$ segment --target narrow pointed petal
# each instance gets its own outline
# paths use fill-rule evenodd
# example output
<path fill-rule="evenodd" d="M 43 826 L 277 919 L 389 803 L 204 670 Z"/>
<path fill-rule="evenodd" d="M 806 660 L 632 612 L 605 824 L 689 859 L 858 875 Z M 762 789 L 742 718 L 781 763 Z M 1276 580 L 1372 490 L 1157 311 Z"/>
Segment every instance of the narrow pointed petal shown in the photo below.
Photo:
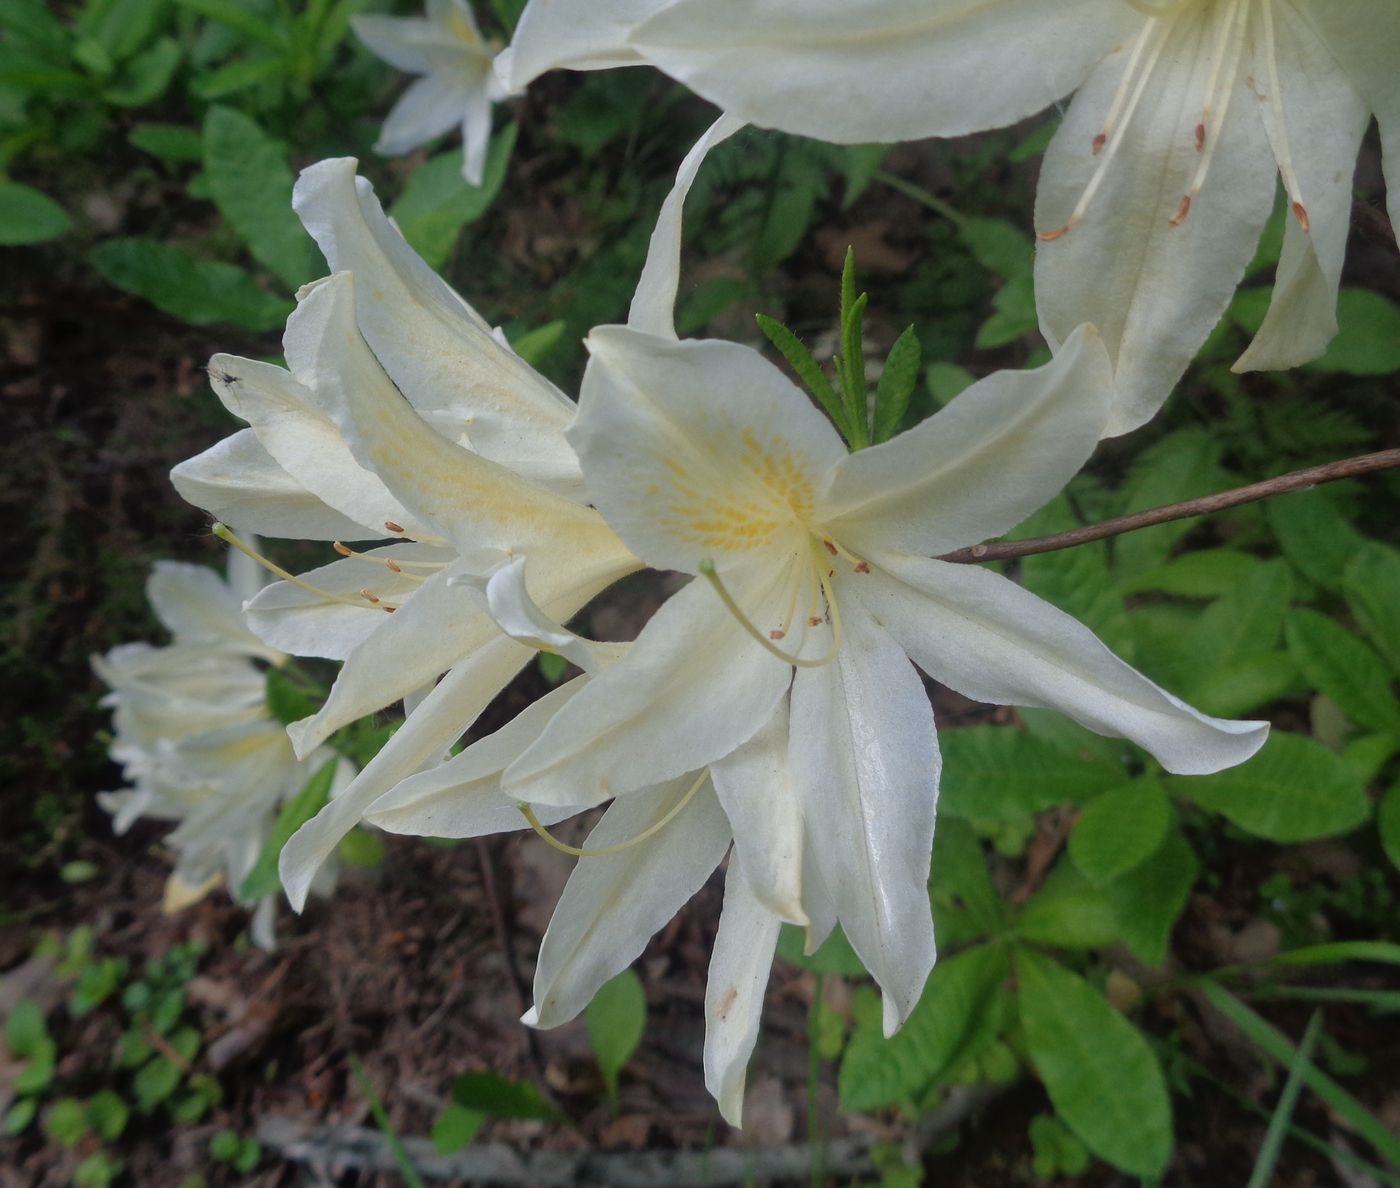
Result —
<path fill-rule="evenodd" d="M 211 387 L 232 414 L 246 421 L 278 464 L 329 505 L 360 525 L 356 538 L 385 536 L 384 521 L 396 521 L 413 532 L 421 529 L 419 521 L 393 496 L 380 479 L 357 462 L 340 431 L 318 403 L 315 395 L 283 367 L 220 353 L 209 360 Z"/>
<path fill-rule="evenodd" d="M 461 129 L 464 149 L 463 176 L 469 185 L 480 187 L 484 179 L 491 136 L 493 106 L 492 97 L 482 90 L 477 90 L 467 100 L 461 118 Z"/>
<path fill-rule="evenodd" d="M 647 257 L 629 310 L 628 325 L 636 330 L 662 337 L 676 338 L 674 311 L 678 292 L 684 203 L 701 165 L 712 148 L 742 128 L 742 122 L 724 114 L 705 133 L 683 160 L 673 187 L 664 201 L 650 239 Z"/>
<path fill-rule="evenodd" d="M 1000 371 L 978 382 L 918 426 L 885 443 L 841 458 L 833 470 L 827 489 L 819 496 L 817 517 L 835 536 L 857 552 L 863 547 L 938 554 L 1001 535 L 1051 499 L 1081 469 L 1099 441 L 1113 400 L 1113 369 L 1101 339 L 1092 326 L 1079 327 L 1051 362 L 1035 371 Z"/>
<path fill-rule="evenodd" d="M 402 155 L 457 126 L 472 96 L 472 92 L 453 77 L 433 72 L 415 80 L 403 93 L 388 114 L 375 147 L 376 151 L 387 156 Z"/>
<path fill-rule="evenodd" d="M 293 207 L 335 271 L 351 271 L 360 279 L 355 291 L 357 325 L 382 366 L 406 398 L 450 441 L 467 440 L 473 450 L 573 499 L 583 500 L 583 489 L 577 461 L 561 435 L 575 413 L 574 403 L 492 335 L 491 327 L 416 254 L 385 215 L 370 183 L 355 176 L 356 160 L 342 157 L 317 163 L 303 171 L 294 190 Z"/>
<path fill-rule="evenodd" d="M 567 540 L 580 549 L 606 547 L 612 536 L 595 512 L 545 490 L 512 471 L 451 442 L 429 427 L 394 387 L 360 335 L 355 318 L 355 282 L 350 273 L 340 273 L 300 292 L 300 305 L 289 319 L 284 344 L 289 362 L 297 373 L 316 376 L 315 389 L 361 465 L 377 474 L 411 513 L 444 533 L 464 556 L 488 550 L 524 552 Z"/>
<path fill-rule="evenodd" d="M 1108 0 L 940 0 L 931 4 L 904 0 L 764 0 L 678 0 L 635 31 L 631 43 L 645 58 L 722 108 L 756 124 L 838 143 L 887 142 L 935 136 L 956 136 L 1013 123 L 1039 111 L 1073 89 L 1101 56 L 1143 19 L 1126 5 Z"/>
<path fill-rule="evenodd" d="M 585 20 L 571 0 L 530 0 L 517 22 L 510 47 L 497 58 L 497 75 L 511 94 L 524 90 L 535 78 L 553 69 L 587 70 L 637 64 L 642 60 L 627 45 L 627 34 L 636 24 L 662 6 L 666 0 L 591 0 Z"/>
<path fill-rule="evenodd" d="M 1264 323 L 1233 369 L 1237 372 L 1295 367 L 1321 355 L 1337 331 L 1336 302 L 1351 221 L 1355 161 L 1370 117 L 1366 105 L 1305 18 L 1289 5 L 1275 5 L 1276 42 L 1287 143 L 1279 142 L 1267 97 L 1256 100 L 1277 157 L 1290 151 L 1311 228 L 1305 232 L 1296 217 L 1289 216 L 1271 304 Z"/>
<path fill-rule="evenodd" d="M 367 528 L 334 509 L 290 475 L 270 455 L 252 430 L 245 428 L 173 468 L 169 478 L 183 499 L 237 529 L 268 537 L 310 540 L 358 540 L 366 537 Z"/>
<path fill-rule="evenodd" d="M 344 660 L 387 620 L 383 606 L 398 604 L 413 596 L 426 580 L 448 565 L 456 555 L 438 547 L 410 542 L 398 542 L 297 575 L 302 581 L 326 593 L 322 595 L 287 581 L 274 582 L 259 592 L 245 608 L 248 624 L 259 639 L 292 655 Z M 404 571 L 396 575 L 381 562 L 392 559 Z M 381 600 L 377 605 L 362 596 L 366 590 Z M 351 605 L 329 598 L 327 594 L 359 604 Z M 419 568 L 422 562 L 433 568 Z"/>
<path fill-rule="evenodd" d="M 598 673 L 606 660 L 614 659 L 619 645 L 599 644 L 571 632 L 545 614 L 529 594 L 525 579 L 526 557 L 515 557 L 499 568 L 484 581 L 469 579 L 483 590 L 488 610 L 496 623 L 506 634 L 532 647 L 557 654 L 587 673 Z"/>
<path fill-rule="evenodd" d="M 789 684 L 791 669 L 746 637 L 706 583 L 695 582 L 667 601 L 645 627 L 623 660 L 600 673 L 583 692 L 559 712 L 537 741 L 507 772 L 506 786 L 522 799 L 541 804 L 595 803 L 691 772 L 727 755 L 750 737 L 767 721 Z"/>
<path fill-rule="evenodd" d="M 431 66 L 424 47 L 433 41 L 433 28 L 429 21 L 421 18 L 400 18 L 370 14 L 358 14 L 350 18 L 350 24 L 357 38 L 377 57 L 406 73 L 419 74 L 427 73 Z"/>
<path fill-rule="evenodd" d="M 847 638 L 836 660 L 825 667 L 798 670 L 793 683 L 790 761 L 814 857 L 848 940 L 883 990 L 885 1035 L 894 1034 L 916 1004 L 936 955 L 927 886 L 936 810 L 940 760 L 931 706 L 921 680 L 899 647 L 863 607 L 864 586 L 857 594 L 848 583 L 837 588 Z"/>
<path fill-rule="evenodd" d="M 437 763 L 448 747 L 462 735 L 530 657 L 530 650 L 499 634 L 447 673 L 413 714 L 348 786 L 288 840 L 279 857 L 279 873 L 289 901 L 296 912 L 302 910 L 317 871 L 344 837 L 383 794 L 428 763 Z"/>
<path fill-rule="evenodd" d="M 767 724 L 756 735 L 725 758 L 712 764 L 712 782 L 735 835 L 735 864 L 741 868 L 754 897 L 771 913 L 802 927 L 810 923 L 803 902 L 804 829 L 788 756 L 789 715 L 787 701 L 783 698 Z"/>
<path fill-rule="evenodd" d="M 591 355 L 583 383 L 579 415 L 568 436 L 580 458 L 593 501 L 621 538 L 653 567 L 695 573 L 702 558 L 741 563 L 789 548 L 806 549 L 807 533 L 799 518 L 811 509 L 820 477 L 847 452 L 834 428 L 785 375 L 751 348 L 717 340 L 675 342 L 614 325 L 595 329 L 586 341 Z"/>
<path fill-rule="evenodd" d="M 1207 774 L 1244 762 L 1265 742 L 1268 722 L 1223 720 L 1203 715 L 1147 679 L 1117 657 L 1081 623 L 997 574 L 972 566 L 890 554 L 879 558 L 860 595 L 878 620 L 927 674 L 967 697 L 993 703 L 1058 709 L 1097 734 L 1127 738 L 1151 752 L 1169 771 L 1180 774 Z"/>
<path fill-rule="evenodd" d="M 1206 87 L 1218 22 L 1232 7 L 1206 4 L 1181 14 L 1133 120 L 1120 130 L 1122 146 L 1080 222 L 1056 240 L 1038 244 L 1034 284 L 1042 331 L 1055 349 L 1083 322 L 1098 326 L 1115 364 L 1118 394 L 1106 436 L 1127 432 L 1153 417 L 1226 309 L 1249 262 L 1273 204 L 1277 169 L 1246 77 L 1242 70 L 1205 186 L 1180 226 L 1171 225 L 1200 161 L 1191 134 Z M 1126 48 L 1104 60 L 1077 94 L 1045 157 L 1037 194 L 1036 226 L 1045 235 L 1065 226 L 1095 172 L 1108 158 L 1092 152 L 1129 58 Z"/>
<path fill-rule="evenodd" d="M 782 921 L 764 906 L 755 895 L 736 863 L 731 862 L 726 878 L 724 902 L 710 962 L 705 999 L 704 1073 L 706 1086 L 717 1102 L 722 1116 L 734 1127 L 741 1126 L 746 1070 L 758 1036 L 764 998 Z"/>
<path fill-rule="evenodd" d="M 650 938 L 699 890 L 722 859 L 731 839 L 728 823 L 710 787 L 705 787 L 658 833 L 632 848 L 604 856 L 581 858 L 568 881 L 541 944 L 534 984 L 534 1005 L 522 1021 L 548 1029 L 573 1019 L 589 1002 L 599 987 L 635 961 Z M 693 782 L 691 775 L 613 803 L 583 844 L 586 849 L 598 849 L 623 843 L 645 831 L 674 808 Z"/>
<path fill-rule="evenodd" d="M 502 791 L 501 772 L 535 739 L 554 714 L 582 688 L 587 679 L 580 677 L 546 694 L 517 715 L 505 727 L 471 745 L 441 765 L 410 777 L 376 800 L 365 813 L 365 821 L 393 833 L 450 838 L 469 838 L 530 827 L 519 808 L 517 798 Z M 573 806 L 540 809 L 537 814 L 544 825 L 551 825 L 579 811 Z"/>
<path fill-rule="evenodd" d="M 281 653 L 263 645 L 244 623 L 238 597 L 215 571 L 203 566 L 171 561 L 158 561 L 146 584 L 147 598 L 162 624 L 181 642 L 221 644 L 237 651 L 281 661 Z"/>

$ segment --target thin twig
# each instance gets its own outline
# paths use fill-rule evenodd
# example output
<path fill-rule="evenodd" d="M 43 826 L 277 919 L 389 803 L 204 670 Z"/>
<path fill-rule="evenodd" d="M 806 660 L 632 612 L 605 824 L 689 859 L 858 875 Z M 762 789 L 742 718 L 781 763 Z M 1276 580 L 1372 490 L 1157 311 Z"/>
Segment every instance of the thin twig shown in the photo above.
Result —
<path fill-rule="evenodd" d="M 1214 513 L 1281 494 L 1302 490 L 1324 483 L 1400 467 L 1400 448 L 1377 452 L 1301 470 L 1231 490 L 1123 516 L 1064 532 L 1036 538 L 976 545 L 939 556 L 938 560 L 956 563 L 971 563 L 997 561 L 1060 550 L 1176 520 Z"/>

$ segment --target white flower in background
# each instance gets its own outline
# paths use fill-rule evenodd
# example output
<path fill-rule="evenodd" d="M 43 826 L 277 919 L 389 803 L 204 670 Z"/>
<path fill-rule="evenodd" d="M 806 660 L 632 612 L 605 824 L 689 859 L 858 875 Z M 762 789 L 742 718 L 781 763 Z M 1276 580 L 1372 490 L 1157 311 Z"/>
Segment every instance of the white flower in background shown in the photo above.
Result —
<path fill-rule="evenodd" d="M 585 22 L 574 5 L 532 0 L 498 69 L 513 90 L 551 67 L 595 68 L 640 60 L 657 66 L 740 119 L 844 144 L 959 135 L 1010 124 L 1081 87 L 1045 158 L 1035 215 L 1042 237 L 1035 277 L 1042 329 L 1055 348 L 1085 321 L 1097 325 L 1115 362 L 1119 391 L 1106 432 L 1125 433 L 1153 416 L 1226 308 L 1255 250 L 1281 177 L 1292 212 L 1269 315 L 1236 370 L 1290 367 L 1320 355 L 1336 331 L 1335 303 L 1349 224 L 1354 161 L 1371 113 L 1382 125 L 1392 223 L 1400 228 L 1400 69 L 1400 9 L 1393 0 L 875 0 L 857 5 L 840 0 L 678 0 L 605 4 Z"/>
<path fill-rule="evenodd" d="M 142 643 L 124 644 L 93 660 L 94 668 L 111 689 L 102 702 L 113 709 L 112 760 L 121 766 L 130 789 L 99 794 L 99 801 L 114 817 L 114 829 L 122 834 L 142 816 L 176 823 L 164 843 L 175 853 L 176 865 L 166 884 L 165 907 L 171 913 L 201 898 L 222 881 L 235 901 L 242 902 L 239 888 L 263 849 L 282 803 L 301 789 L 322 764 L 336 758 L 322 749 L 298 761 L 284 730 L 265 708 L 265 674 L 255 661 L 280 665 L 286 658 L 254 637 L 240 619 L 240 604 L 260 588 L 262 573 L 244 557 L 232 556 L 228 583 L 205 566 L 159 561 L 146 586 L 149 602 L 175 641 L 161 648 Z M 262 947 L 272 947 L 275 896 L 257 901 L 252 934 Z M 344 788 L 354 769 L 339 759 L 333 789 Z M 329 888 L 329 876 L 317 889 Z"/>
<path fill-rule="evenodd" d="M 210 368 L 216 392 L 250 427 L 177 468 L 171 477 L 185 499 L 270 536 L 336 540 L 344 559 L 267 588 L 249 607 L 249 622 L 263 639 L 292 653 L 345 660 L 329 698 L 318 714 L 289 728 L 299 754 L 317 746 L 339 728 L 405 697 L 414 707 L 408 721 L 346 791 L 296 834 L 283 852 L 284 881 L 293 904 L 300 908 L 316 868 L 379 793 L 443 754 L 533 654 L 508 637 L 452 581 L 487 570 L 512 553 L 531 554 L 531 593 L 550 614 L 566 620 L 611 582 L 641 566 L 584 500 L 577 462 L 562 434 L 575 406 L 499 341 L 486 323 L 415 255 L 385 216 L 351 160 L 332 160 L 308 168 L 298 183 L 293 203 L 337 274 L 303 289 L 283 340 L 289 369 L 218 355 Z M 385 548 L 354 551 L 339 540 L 395 540 Z"/>
<path fill-rule="evenodd" d="M 368 14 L 352 16 L 351 25 L 359 39 L 377 56 L 407 73 L 423 75 L 406 89 L 387 117 L 375 150 L 387 155 L 401 155 L 460 124 L 464 146 L 464 178 L 472 185 L 482 184 L 490 136 L 493 104 L 505 95 L 493 73 L 493 49 L 481 35 L 467 0 L 428 0 L 424 17 L 398 18 Z"/>
<path fill-rule="evenodd" d="M 564 704 L 503 775 L 506 793 L 540 806 L 575 806 L 630 794 L 708 768 L 756 900 L 793 922 L 810 922 L 810 902 L 801 889 L 814 873 L 857 953 L 884 991 L 886 1032 L 893 1032 L 916 1003 L 935 954 L 926 890 L 940 764 L 932 711 L 915 663 L 935 679 L 976 700 L 1059 709 L 1093 731 L 1136 741 L 1173 773 L 1208 773 L 1244 761 L 1264 742 L 1267 723 L 1219 721 L 1196 712 L 1124 664 L 1081 624 L 994 572 L 930 558 L 1002 534 L 1052 497 L 1085 462 L 1100 437 L 1113 383 L 1108 359 L 1092 327 L 1079 329 L 1044 369 L 988 376 L 919 426 L 882 445 L 851 454 L 806 396 L 756 350 L 723 341 L 677 341 L 662 296 L 677 290 L 680 202 L 703 152 L 733 124 L 723 119 L 691 155 L 658 224 L 629 325 L 594 330 L 578 419 L 570 431 L 593 501 L 622 539 L 653 567 L 699 575 L 654 616 L 625 655 Z"/>

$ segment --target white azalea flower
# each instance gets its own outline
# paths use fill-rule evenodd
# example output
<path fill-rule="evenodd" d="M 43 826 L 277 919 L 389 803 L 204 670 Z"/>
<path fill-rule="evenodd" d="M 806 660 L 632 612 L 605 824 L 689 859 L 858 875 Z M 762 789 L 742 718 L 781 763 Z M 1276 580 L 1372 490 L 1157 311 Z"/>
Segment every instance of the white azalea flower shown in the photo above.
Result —
<path fill-rule="evenodd" d="M 110 689 L 102 703 L 112 708 L 114 740 L 109 751 L 132 788 L 99 794 L 99 803 L 113 814 L 115 831 L 122 834 L 143 815 L 177 823 L 164 842 L 177 855 L 166 889 L 165 908 L 173 912 L 197 900 L 222 881 L 240 903 L 240 886 L 263 849 L 280 808 L 326 761 L 337 761 L 335 791 L 345 786 L 354 772 L 348 763 L 321 749 L 298 761 L 284 730 L 266 711 L 264 673 L 254 661 L 282 664 L 286 658 L 254 637 L 242 622 L 239 607 L 261 584 L 259 571 L 238 553 L 231 558 L 229 583 L 205 566 L 159 561 L 147 584 L 148 599 L 175 641 L 161 648 L 142 643 L 120 645 L 92 663 Z M 271 948 L 275 896 L 256 903 L 252 930 L 259 944 Z"/>
<path fill-rule="evenodd" d="M 467 0 L 428 0 L 424 17 L 400 18 L 366 14 L 353 16 L 350 24 L 361 41 L 379 57 L 400 70 L 423 76 L 408 87 L 386 118 L 376 150 L 387 155 L 401 155 L 460 124 L 464 146 L 464 178 L 472 185 L 482 184 L 490 135 L 493 103 L 505 95 L 493 75 L 493 48 L 481 35 Z"/>
<path fill-rule="evenodd" d="M 361 552 L 340 545 L 344 559 L 268 588 L 249 605 L 250 622 L 263 638 L 291 652 L 346 660 L 329 698 L 318 714 L 289 728 L 300 754 L 318 745 L 336 730 L 403 697 L 417 703 L 410 719 L 345 793 L 295 835 L 284 852 L 283 870 L 289 896 L 299 908 L 316 867 L 377 795 L 445 751 L 525 663 L 532 651 L 502 635 L 485 610 L 473 610 L 450 584 L 519 551 L 532 554 L 532 594 L 552 614 L 567 620 L 611 581 L 641 565 L 583 500 L 582 476 L 562 432 L 575 406 L 498 340 L 484 321 L 415 255 L 385 216 L 350 159 L 312 165 L 300 178 L 293 202 L 337 274 L 303 289 L 283 341 L 290 370 L 219 355 L 210 368 L 216 392 L 251 427 L 177 468 L 171 477 L 187 500 L 271 534 L 308 539 L 387 538 L 397 543 Z"/>
<path fill-rule="evenodd" d="M 1011 124 L 1081 86 L 1047 154 L 1036 206 L 1042 241 L 1035 275 L 1042 328 L 1055 348 L 1082 322 L 1097 324 L 1116 363 L 1119 392 L 1106 432 L 1125 433 L 1153 416 L 1222 314 L 1251 259 L 1281 177 L 1292 211 L 1270 313 L 1236 370 L 1290 367 L 1320 355 L 1336 331 L 1335 302 L 1349 224 L 1354 160 L 1370 115 L 1377 115 L 1385 144 L 1391 220 L 1400 228 L 1400 176 L 1394 144 L 1400 133 L 1400 11 L 1393 0 L 877 0 L 855 5 L 836 0 L 685 0 L 613 4 L 589 22 L 563 4 L 532 0 L 500 69 L 513 89 L 555 64 L 590 69 L 638 59 L 656 65 L 734 115 L 756 124 L 843 143 L 958 135 Z"/>
<path fill-rule="evenodd" d="M 1081 624 L 991 571 L 930 558 L 1002 534 L 1052 497 L 1089 457 L 1101 433 L 1113 384 L 1107 354 L 1092 327 L 1078 329 L 1044 369 L 988 376 L 918 427 L 882 445 L 850 455 L 829 423 L 779 369 L 750 348 L 719 341 L 679 341 L 657 315 L 657 295 L 676 292 L 679 205 L 704 149 L 733 125 L 723 120 L 690 157 L 658 227 L 630 325 L 594 330 L 577 422 L 570 431 L 592 498 L 617 533 L 650 565 L 700 576 L 656 613 L 625 656 L 569 699 L 503 775 L 506 792 L 537 805 L 570 806 L 622 797 L 708 767 L 756 899 L 783 917 L 809 923 L 806 881 L 814 873 L 857 952 L 885 992 L 885 1030 L 892 1033 L 914 1007 L 935 956 L 927 890 L 939 762 L 933 715 L 914 665 L 972 699 L 1059 709 L 1093 731 L 1132 739 L 1174 773 L 1206 773 L 1241 762 L 1263 744 L 1267 723 L 1221 721 L 1196 712 L 1124 664 Z"/>

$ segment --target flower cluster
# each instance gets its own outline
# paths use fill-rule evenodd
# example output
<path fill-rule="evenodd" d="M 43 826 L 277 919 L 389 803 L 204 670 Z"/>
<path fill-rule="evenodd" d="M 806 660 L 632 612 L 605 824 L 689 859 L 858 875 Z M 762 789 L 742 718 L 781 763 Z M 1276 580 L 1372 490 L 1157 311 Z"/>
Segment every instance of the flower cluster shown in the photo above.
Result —
<path fill-rule="evenodd" d="M 1247 760 L 1263 743 L 1268 724 L 1208 718 L 1134 671 L 1081 624 L 998 573 L 938 558 L 1005 533 L 1055 496 L 1105 438 L 1151 418 L 1223 310 L 1249 261 L 1280 176 L 1293 211 L 1271 312 L 1239 367 L 1287 366 L 1320 353 L 1331 335 L 1349 203 L 1348 169 L 1370 112 L 1393 134 L 1399 23 L 1380 0 L 1357 0 L 1347 18 L 1305 0 L 885 0 L 860 6 L 816 0 L 627 0 L 583 6 L 531 0 L 495 65 L 462 0 L 431 0 L 425 20 L 356 19 L 359 36 L 388 61 L 420 75 L 391 114 L 380 147 L 399 152 L 462 121 L 468 175 L 479 179 L 493 101 L 549 69 L 655 64 L 726 110 L 686 159 L 660 213 L 626 324 L 595 327 L 577 404 L 544 379 L 411 250 L 349 158 L 305 169 L 293 205 L 333 272 L 301 290 L 283 340 L 286 368 L 219 354 L 209 364 L 215 393 L 247 427 L 175 469 L 172 480 L 190 502 L 262 536 L 326 543 L 326 564 L 281 580 L 200 617 L 170 593 L 212 587 L 184 570 L 160 570 L 151 597 L 178 640 L 167 650 L 119 649 L 101 663 L 117 704 L 120 756 L 137 786 L 113 810 L 180 817 L 178 886 L 202 886 L 222 852 L 234 887 L 251 851 L 220 814 L 265 818 L 341 728 L 402 699 L 406 723 L 281 850 L 280 877 L 298 910 L 345 832 L 362 821 L 398 833 L 461 838 L 529 828 L 580 857 L 541 946 L 529 1024 L 568 1021 L 728 859 L 706 1003 L 705 1081 L 735 1125 L 780 925 L 804 927 L 810 952 L 839 925 L 882 990 L 887 1034 L 909 1017 L 936 958 L 928 889 L 941 759 L 924 676 L 980 702 L 1057 709 L 1093 732 L 1133 741 L 1174 774 L 1211 773 Z M 748 122 L 846 143 L 956 134 L 1013 122 L 1077 88 L 1041 178 L 1036 287 L 1052 360 L 1036 370 L 987 376 L 915 428 L 854 452 L 787 373 L 747 344 L 679 338 L 674 324 L 684 199 L 710 149 Z M 644 566 L 692 576 L 628 645 L 586 640 L 563 626 L 607 586 Z M 342 662 L 325 704 L 282 734 L 268 723 L 252 658 L 272 650 Z M 451 753 L 495 696 L 539 650 L 561 654 L 581 672 L 493 733 Z M 563 846 L 550 826 L 608 804 L 582 847 Z M 262 772 L 224 750 L 277 735 Z M 240 789 L 229 796 L 194 777 L 220 763 Z"/>

